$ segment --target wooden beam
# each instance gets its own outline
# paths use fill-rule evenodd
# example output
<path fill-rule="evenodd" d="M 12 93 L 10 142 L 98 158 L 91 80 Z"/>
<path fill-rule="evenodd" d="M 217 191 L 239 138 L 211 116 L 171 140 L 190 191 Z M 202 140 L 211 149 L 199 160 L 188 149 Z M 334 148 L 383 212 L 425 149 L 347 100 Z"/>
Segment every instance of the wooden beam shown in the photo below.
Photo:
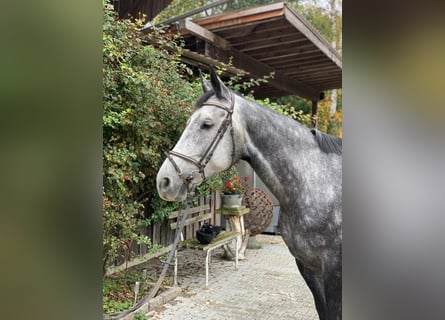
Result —
<path fill-rule="evenodd" d="M 194 223 L 206 220 L 210 220 L 212 218 L 212 214 L 211 213 L 207 213 L 205 214 L 200 215 L 190 218 L 186 219 L 185 224 L 183 225 L 187 226 Z M 180 223 L 181 222 L 174 222 L 170 224 L 170 228 L 173 230 L 177 228 Z"/>
<path fill-rule="evenodd" d="M 312 102 L 312 115 L 311 120 L 312 126 L 313 128 L 317 128 L 317 122 L 318 118 L 317 120 L 318 103 L 318 99 L 313 99 Z"/>
<path fill-rule="evenodd" d="M 287 20 L 293 25 L 301 32 L 317 47 L 323 52 L 335 63 L 342 69 L 342 62 L 340 54 L 324 39 L 322 35 L 303 18 L 292 6 L 285 4 L 284 14 Z"/>
<path fill-rule="evenodd" d="M 126 270 L 128 268 L 139 265 L 148 261 L 154 258 L 156 258 L 165 254 L 169 253 L 173 245 L 169 245 L 169 246 L 161 248 L 155 252 L 153 253 L 148 253 L 141 256 L 136 257 L 127 263 L 124 262 L 124 263 L 118 266 L 112 266 L 107 268 L 106 273 L 107 276 L 114 274 L 114 273 Z"/>
<path fill-rule="evenodd" d="M 205 205 L 196 207 L 189 209 L 189 214 L 197 213 L 203 211 L 210 210 L 210 205 L 208 204 Z M 170 213 L 169 212 L 168 219 L 173 219 L 178 217 L 180 213 L 184 214 L 186 212 L 183 210 L 181 211 L 174 211 Z"/>
<path fill-rule="evenodd" d="M 232 66 L 227 66 L 223 63 L 217 60 L 189 50 L 184 49 L 182 52 L 182 60 L 191 64 L 192 65 L 196 65 L 196 63 L 200 63 L 206 65 L 206 66 L 211 65 L 223 67 L 225 68 L 228 74 L 236 75 L 242 71 L 241 69 L 236 68 Z"/>
<path fill-rule="evenodd" d="M 226 52 L 220 54 L 219 56 L 230 55 L 233 59 L 233 65 L 244 70 L 249 72 L 252 75 L 259 78 L 274 73 L 274 77 L 268 81 L 273 86 L 290 94 L 296 94 L 311 99 L 317 96 L 317 91 L 313 88 L 299 81 L 289 77 L 266 64 L 259 61 L 231 46 L 229 42 L 210 31 L 195 23 L 189 20 L 183 20 L 179 25 L 181 30 L 186 30 L 198 37 L 207 41 L 213 45 L 215 51 L 221 50 Z"/>
<path fill-rule="evenodd" d="M 218 36 L 212 32 L 204 28 L 188 19 L 179 21 L 179 30 L 186 30 L 190 33 L 217 46 L 225 50 L 230 49 L 230 43 L 224 39 Z"/>
<path fill-rule="evenodd" d="M 235 11 L 197 20 L 198 24 L 210 30 L 211 29 L 213 30 L 221 27 L 228 26 L 243 24 L 250 22 L 283 16 L 284 4 L 283 2 L 267 5 L 261 6 L 239 11 Z"/>

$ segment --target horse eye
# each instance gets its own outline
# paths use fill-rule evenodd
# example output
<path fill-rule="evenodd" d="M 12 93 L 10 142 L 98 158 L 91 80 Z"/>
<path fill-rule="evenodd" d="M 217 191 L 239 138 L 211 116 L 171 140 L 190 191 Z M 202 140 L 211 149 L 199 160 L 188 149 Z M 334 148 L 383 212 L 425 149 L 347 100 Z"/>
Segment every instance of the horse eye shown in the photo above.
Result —
<path fill-rule="evenodd" d="M 201 125 L 201 129 L 209 129 L 214 125 L 212 121 L 208 120 L 204 121 Z"/>

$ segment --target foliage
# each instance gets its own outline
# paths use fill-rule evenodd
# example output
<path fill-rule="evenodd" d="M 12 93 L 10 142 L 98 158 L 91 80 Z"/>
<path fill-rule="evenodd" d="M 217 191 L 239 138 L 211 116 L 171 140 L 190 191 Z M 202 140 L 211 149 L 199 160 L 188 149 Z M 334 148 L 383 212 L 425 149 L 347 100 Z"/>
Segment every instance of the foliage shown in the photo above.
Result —
<path fill-rule="evenodd" d="M 149 291 L 150 287 L 148 283 L 145 279 L 142 279 L 141 273 L 137 270 L 133 270 L 130 272 L 120 273 L 116 274 L 111 277 L 105 277 L 103 281 L 103 313 L 109 314 L 126 310 L 132 307 L 134 303 L 134 288 L 136 281 L 140 282 L 138 297 L 145 296 Z"/>
<path fill-rule="evenodd" d="M 222 191 L 224 188 L 226 182 L 229 178 L 238 174 L 238 172 L 235 165 L 234 165 L 225 171 L 223 171 L 219 173 L 207 180 L 197 187 L 197 190 L 198 194 L 206 194 L 215 191 Z"/>
<path fill-rule="evenodd" d="M 227 86 L 233 90 L 242 92 L 248 96 L 253 97 L 253 91 L 248 91 L 251 89 L 260 85 L 268 82 L 268 80 L 274 77 L 274 72 L 272 72 L 268 75 L 266 75 L 261 78 L 254 78 L 244 79 L 245 75 L 245 72 L 241 70 L 238 74 L 231 76 L 229 80 L 226 83 Z"/>
<path fill-rule="evenodd" d="M 331 101 L 328 93 L 326 98 L 319 101 L 317 113 L 317 127 L 319 130 L 335 136 L 342 137 L 342 90 L 339 88 L 337 99 L 337 108 L 333 116 L 330 112 Z M 276 102 L 269 103 L 269 107 L 286 115 L 309 127 L 312 126 L 311 119 L 311 105 L 309 101 L 303 98 L 294 96 L 276 98 Z M 265 104 L 268 105 L 268 99 L 265 99 Z"/>
<path fill-rule="evenodd" d="M 133 320 L 148 320 L 148 319 L 145 314 L 144 314 L 141 312 L 136 312 L 133 317 Z"/>
<path fill-rule="evenodd" d="M 301 97 L 293 95 L 291 96 L 285 96 L 279 97 L 274 101 L 278 104 L 281 105 L 285 105 L 294 106 L 295 110 L 300 110 L 304 113 L 307 114 L 311 114 L 312 104 L 311 106 L 311 101 L 308 100 L 302 97 Z"/>
<path fill-rule="evenodd" d="M 287 104 L 279 104 L 275 102 L 271 102 L 268 98 L 262 100 L 258 100 L 256 101 L 268 107 L 273 110 L 274 110 L 295 120 L 309 127 L 311 122 L 311 118 L 310 114 L 304 113 L 303 110 L 299 110 L 293 105 L 289 103 Z"/>
<path fill-rule="evenodd" d="M 249 178 L 251 177 L 247 176 L 241 179 L 238 171 L 235 164 L 228 169 L 224 171 L 217 174 L 211 178 L 207 180 L 199 186 L 198 186 L 197 190 L 199 194 L 208 194 L 209 192 L 216 191 L 226 193 L 243 193 L 248 184 Z"/>
<path fill-rule="evenodd" d="M 307 4 L 299 7 L 300 11 L 305 18 L 313 27 L 319 31 L 328 42 L 331 43 L 335 41 L 337 49 L 340 44 L 340 38 L 337 36 L 341 34 L 342 22 L 342 17 L 340 13 L 336 12 L 334 19 L 334 25 L 333 25 L 327 9 L 316 5 Z"/>
<path fill-rule="evenodd" d="M 318 106 L 317 119 L 318 129 L 329 134 L 337 136 L 342 138 L 342 114 L 341 101 L 342 91 L 338 89 L 338 101 L 337 108 L 336 112 L 332 115 L 330 113 L 330 105 L 331 103 L 330 99 L 325 99 L 319 102 Z"/>
<path fill-rule="evenodd" d="M 189 83 L 184 78 L 187 74 L 187 69 L 178 62 L 181 48 L 158 33 L 143 38 L 138 30 L 142 25 L 141 21 L 117 20 L 112 10 L 104 5 L 103 44 L 103 193 L 103 220 L 104 224 L 103 239 L 104 253 L 103 262 L 104 270 L 108 263 L 121 256 L 128 260 L 131 246 L 135 243 L 144 243 L 150 246 L 150 239 L 140 234 L 140 230 L 152 221 L 162 218 L 166 212 L 161 209 L 172 204 L 160 201 L 156 191 L 155 180 L 156 174 L 164 158 L 162 151 L 171 148 L 182 132 L 194 101 L 201 92 L 197 82 Z M 173 53 L 156 49 L 144 41 L 168 43 Z"/>

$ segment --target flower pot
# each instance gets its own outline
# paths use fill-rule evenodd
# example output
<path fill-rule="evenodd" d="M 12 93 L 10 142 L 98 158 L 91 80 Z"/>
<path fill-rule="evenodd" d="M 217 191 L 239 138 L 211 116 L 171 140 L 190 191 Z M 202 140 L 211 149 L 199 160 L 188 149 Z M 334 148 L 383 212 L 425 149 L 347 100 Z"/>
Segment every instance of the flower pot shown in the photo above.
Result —
<path fill-rule="evenodd" d="M 222 197 L 222 207 L 225 208 L 230 208 L 239 207 L 242 205 L 242 201 L 243 197 L 242 194 L 223 194 Z"/>

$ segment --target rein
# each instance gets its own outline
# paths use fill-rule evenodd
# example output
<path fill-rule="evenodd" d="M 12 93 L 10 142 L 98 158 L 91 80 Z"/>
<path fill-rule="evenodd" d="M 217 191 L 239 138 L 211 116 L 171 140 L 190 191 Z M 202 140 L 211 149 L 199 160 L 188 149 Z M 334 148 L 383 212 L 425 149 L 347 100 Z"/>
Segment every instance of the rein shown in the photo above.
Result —
<path fill-rule="evenodd" d="M 221 125 L 218 130 L 216 135 L 199 160 L 197 160 L 191 157 L 172 150 L 165 153 L 167 157 L 174 167 L 177 174 L 187 187 L 192 183 L 193 179 L 196 181 L 198 177 L 194 174 L 197 172 L 204 182 L 206 179 L 204 170 L 206 166 L 211 159 L 218 145 L 222 139 L 229 126 L 231 126 L 232 150 L 232 163 L 235 156 L 235 150 L 234 135 L 232 121 L 232 116 L 234 108 L 234 103 L 235 101 L 233 92 L 232 91 L 231 96 L 230 106 L 228 107 L 223 104 L 217 102 L 207 103 L 203 103 L 202 106 L 204 105 L 217 107 L 226 111 L 227 113 Z M 198 168 L 198 171 L 193 171 L 189 176 L 185 176 L 179 168 L 172 156 L 175 156 L 192 163 Z"/>

